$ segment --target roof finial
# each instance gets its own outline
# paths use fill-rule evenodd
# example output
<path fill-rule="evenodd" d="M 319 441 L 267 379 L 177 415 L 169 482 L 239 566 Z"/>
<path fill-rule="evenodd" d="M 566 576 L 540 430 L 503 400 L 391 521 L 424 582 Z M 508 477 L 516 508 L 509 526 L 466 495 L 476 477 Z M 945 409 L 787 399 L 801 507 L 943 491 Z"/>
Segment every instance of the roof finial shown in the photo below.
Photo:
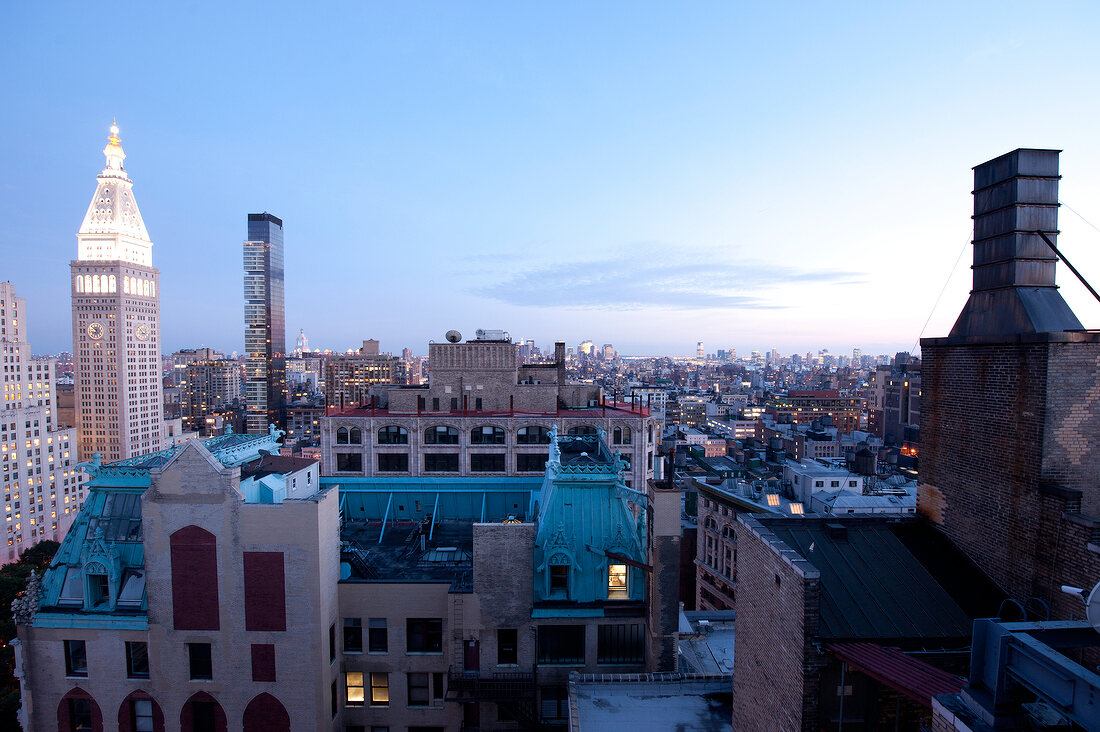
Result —
<path fill-rule="evenodd" d="M 109 129 L 110 134 L 109 138 L 110 142 L 117 145 L 120 141 L 119 134 L 119 129 L 117 125 L 117 118 L 113 118 L 111 127 Z"/>
<path fill-rule="evenodd" d="M 103 152 L 106 157 L 106 167 L 105 172 L 110 171 L 124 171 L 123 162 L 125 155 L 120 145 L 119 130 L 117 123 L 117 119 L 113 118 L 113 122 L 109 130 L 109 136 L 108 143 Z"/>

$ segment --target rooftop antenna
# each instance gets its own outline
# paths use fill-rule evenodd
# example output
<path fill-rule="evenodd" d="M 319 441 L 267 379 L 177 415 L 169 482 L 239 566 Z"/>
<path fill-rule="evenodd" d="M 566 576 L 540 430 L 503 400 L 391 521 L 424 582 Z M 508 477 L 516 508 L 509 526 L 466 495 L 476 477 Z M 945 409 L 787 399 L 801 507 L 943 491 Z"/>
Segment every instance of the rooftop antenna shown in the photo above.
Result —
<path fill-rule="evenodd" d="M 1065 585 L 1061 586 L 1061 589 L 1064 593 L 1080 597 L 1086 606 L 1086 618 L 1090 625 L 1100 633 L 1100 581 L 1091 591 L 1086 599 L 1084 589 Z"/>

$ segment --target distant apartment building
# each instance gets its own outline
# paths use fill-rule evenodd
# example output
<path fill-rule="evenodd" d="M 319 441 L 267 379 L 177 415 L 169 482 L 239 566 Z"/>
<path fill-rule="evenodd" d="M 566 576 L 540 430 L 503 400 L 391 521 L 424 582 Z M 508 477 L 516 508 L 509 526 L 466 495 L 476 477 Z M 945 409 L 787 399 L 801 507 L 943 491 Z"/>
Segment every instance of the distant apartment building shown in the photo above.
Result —
<path fill-rule="evenodd" d="M 325 398 L 328 406 L 343 408 L 368 404 L 372 387 L 383 385 L 403 385 L 408 383 L 408 364 L 404 360 L 380 352 L 378 340 L 365 340 L 357 354 L 327 356 L 324 365 Z"/>
<path fill-rule="evenodd" d="M 319 443 L 322 423 L 325 413 L 325 408 L 323 403 L 317 401 L 303 400 L 288 404 L 287 412 L 288 427 L 285 441 L 285 445 L 308 444 Z"/>
<path fill-rule="evenodd" d="M 247 356 L 245 367 L 246 413 L 247 431 L 251 434 L 264 434 L 272 423 L 280 428 L 285 424 L 285 406 L 287 395 L 285 364 L 286 353 L 283 230 L 282 220 L 266 212 L 258 214 L 248 214 L 248 238 L 243 245 L 245 312 L 245 349 Z"/>
<path fill-rule="evenodd" d="M 202 347 L 194 349 L 182 349 L 173 353 L 166 358 L 169 382 L 172 386 L 179 387 L 186 381 L 186 372 L 189 364 L 201 361 L 216 361 L 223 360 L 225 356 L 214 349 Z"/>
<path fill-rule="evenodd" d="M 598 386 L 565 382 L 564 344 L 558 345 L 556 363 L 519 365 L 517 345 L 509 340 L 483 340 L 429 344 L 431 373 L 428 385 L 376 387 L 373 404 L 342 409 L 329 405 L 322 427 L 323 471 L 330 476 L 502 476 L 542 474 L 553 430 L 562 435 L 604 434 L 609 444 L 630 467 L 625 478 L 627 486 L 640 487 L 653 475 L 653 460 L 660 436 L 658 423 L 646 408 L 629 403 L 606 403 Z"/>
<path fill-rule="evenodd" d="M 83 475 L 77 468 L 77 444 L 75 427 L 57 427 L 54 363 L 51 358 L 33 358 L 28 340 L 26 304 L 24 298 L 18 297 L 12 283 L 0 281 L 0 352 L 3 360 L 4 396 L 3 409 L 0 413 L 0 445 L 2 449 L 2 468 L 0 479 L 5 505 L 6 553 L 0 557 L 0 564 L 16 561 L 26 549 L 43 540 L 60 541 L 84 499 Z"/>
<path fill-rule="evenodd" d="M 797 423 L 808 424 L 825 416 L 831 417 L 833 424 L 842 434 L 860 429 L 860 419 L 863 409 L 863 400 L 857 396 L 844 395 L 838 390 L 792 390 L 785 394 L 774 394 L 768 402 L 767 410 L 777 415 L 788 415 Z"/>
<path fill-rule="evenodd" d="M 186 365 L 184 380 L 181 384 L 181 412 L 185 428 L 189 431 L 207 433 L 205 429 L 207 415 L 222 414 L 239 403 L 241 394 L 241 373 L 239 364 L 235 361 L 220 360 L 218 361 L 194 361 Z"/>

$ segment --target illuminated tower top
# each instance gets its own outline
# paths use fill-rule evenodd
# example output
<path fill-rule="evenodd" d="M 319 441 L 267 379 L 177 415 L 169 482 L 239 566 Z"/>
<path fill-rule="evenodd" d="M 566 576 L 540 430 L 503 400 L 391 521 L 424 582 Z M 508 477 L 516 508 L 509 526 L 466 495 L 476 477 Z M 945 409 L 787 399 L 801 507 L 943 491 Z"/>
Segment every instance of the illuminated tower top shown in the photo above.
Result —
<path fill-rule="evenodd" d="M 106 159 L 106 166 L 98 177 L 97 187 L 78 233 L 78 259 L 82 261 L 110 261 L 119 260 L 151 267 L 151 242 L 132 192 L 133 183 L 127 176 L 123 163 L 126 156 L 121 147 L 118 127 L 112 123 L 107 144 L 103 151 Z"/>

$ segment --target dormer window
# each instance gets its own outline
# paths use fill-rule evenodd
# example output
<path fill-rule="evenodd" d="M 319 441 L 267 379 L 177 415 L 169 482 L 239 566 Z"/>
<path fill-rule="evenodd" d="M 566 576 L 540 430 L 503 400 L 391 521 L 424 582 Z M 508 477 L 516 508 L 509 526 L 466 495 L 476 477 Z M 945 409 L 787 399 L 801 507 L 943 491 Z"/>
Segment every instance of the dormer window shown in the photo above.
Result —
<path fill-rule="evenodd" d="M 97 609 L 102 606 L 109 605 L 110 599 L 110 591 L 108 578 L 107 574 L 91 573 L 86 574 L 88 593 L 88 605 L 89 609 Z"/>
<path fill-rule="evenodd" d="M 84 603 L 84 597 L 82 589 L 82 573 L 80 567 L 68 567 L 58 601 L 58 606 L 69 607 L 82 607 Z"/>
<path fill-rule="evenodd" d="M 549 566 L 550 574 L 550 593 L 551 597 L 562 597 L 567 598 L 569 594 L 569 566 L 565 564 L 553 564 Z"/>
<path fill-rule="evenodd" d="M 622 600 L 629 599 L 628 584 L 628 572 L 627 565 L 623 564 L 610 564 L 608 568 L 608 600 Z"/>

